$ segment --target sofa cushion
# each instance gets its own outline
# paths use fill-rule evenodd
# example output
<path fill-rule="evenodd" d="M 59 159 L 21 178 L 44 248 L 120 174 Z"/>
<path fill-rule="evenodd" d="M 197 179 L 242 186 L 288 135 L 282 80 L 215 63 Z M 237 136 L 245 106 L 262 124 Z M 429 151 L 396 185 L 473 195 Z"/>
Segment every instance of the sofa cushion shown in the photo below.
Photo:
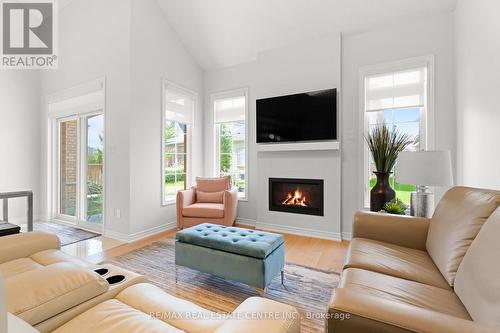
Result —
<path fill-rule="evenodd" d="M 205 178 L 197 177 L 196 180 L 197 185 L 196 186 L 197 189 L 204 192 L 216 192 L 220 191 L 229 190 L 231 189 L 230 179 L 229 175 L 224 177 L 210 178 Z"/>
<path fill-rule="evenodd" d="M 69 262 L 82 267 L 87 267 L 91 265 L 90 263 L 71 255 L 65 253 L 60 250 L 48 249 L 50 250 L 41 251 L 34 254 L 29 258 L 35 261 L 41 265 L 46 266 L 57 263 Z"/>
<path fill-rule="evenodd" d="M 111 299 L 99 304 L 74 318 L 51 333 L 78 333 L 97 332 L 101 333 L 132 332 L 165 333 L 176 333 L 183 332 L 168 324 L 152 317 L 147 313 L 142 312 L 115 299 Z"/>
<path fill-rule="evenodd" d="M 450 286 L 453 286 L 456 273 L 459 266 L 466 252 L 486 220 L 495 210 L 500 204 L 500 192 L 490 190 L 486 190 L 463 187 L 454 187 L 447 192 L 440 201 L 431 220 L 426 244 L 427 250 L 438 268 L 446 279 Z"/>
<path fill-rule="evenodd" d="M 445 289 L 451 289 L 437 268 L 428 254 L 424 251 L 413 249 L 378 241 L 360 238 L 354 238 L 351 243 L 347 252 L 345 261 L 344 268 L 359 268 L 381 273 Z"/>
<path fill-rule="evenodd" d="M 273 233 L 234 227 L 226 227 L 208 223 L 205 223 L 180 231 L 176 233 L 176 239 L 181 242 L 223 251 L 261 259 L 266 258 L 272 252 L 285 242 L 282 235 Z"/>
<path fill-rule="evenodd" d="M 109 287 L 108 282 L 94 272 L 69 263 L 58 263 L 38 269 L 25 272 L 5 279 L 5 283 L 7 306 L 8 311 L 24 320 L 30 324 L 35 325 L 62 312 L 101 294 L 107 291 Z"/>
<path fill-rule="evenodd" d="M 208 203 L 196 203 L 185 207 L 182 210 L 182 215 L 186 217 L 207 218 L 224 218 L 224 204 Z"/>
<path fill-rule="evenodd" d="M 448 290 L 386 275 L 361 269 L 354 269 L 350 268 L 343 271 L 341 280 L 338 288 L 347 288 L 365 295 L 370 295 L 380 299 L 384 299 L 393 302 L 431 310 L 468 320 L 471 319 L 465 308 L 459 299 L 452 290 Z"/>
<path fill-rule="evenodd" d="M 0 264 L 0 273 L 5 277 L 9 277 L 26 272 L 32 270 L 38 269 L 44 267 L 38 263 L 30 258 L 21 258 L 13 260 Z"/>
<path fill-rule="evenodd" d="M 115 297 L 117 300 L 147 314 L 151 314 L 166 323 L 186 332 L 193 332 L 206 333 L 213 332 L 222 322 L 221 316 L 219 316 L 215 313 L 207 310 L 188 301 L 169 295 L 159 288 L 151 284 L 145 283 L 137 284 L 127 288 Z"/>
<path fill-rule="evenodd" d="M 500 243 L 499 239 L 500 233 L 500 208 L 498 208 L 485 223 L 481 230 L 465 255 L 456 275 L 455 286 L 455 291 L 469 312 L 474 321 L 500 329 Z"/>
<path fill-rule="evenodd" d="M 213 192 L 205 192 L 198 190 L 196 192 L 196 201 L 200 203 L 223 203 L 223 199 L 224 193 L 223 191 Z"/>

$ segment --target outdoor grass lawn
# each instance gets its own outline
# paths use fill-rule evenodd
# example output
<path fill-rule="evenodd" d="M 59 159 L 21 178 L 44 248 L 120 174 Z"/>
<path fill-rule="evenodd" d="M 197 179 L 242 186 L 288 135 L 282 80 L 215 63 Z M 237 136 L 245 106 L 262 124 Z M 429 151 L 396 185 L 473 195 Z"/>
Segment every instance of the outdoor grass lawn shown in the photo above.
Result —
<path fill-rule="evenodd" d="M 176 194 L 178 190 L 180 190 L 184 189 L 184 182 L 183 180 L 179 180 L 176 182 L 165 182 L 165 193 L 168 194 Z"/>

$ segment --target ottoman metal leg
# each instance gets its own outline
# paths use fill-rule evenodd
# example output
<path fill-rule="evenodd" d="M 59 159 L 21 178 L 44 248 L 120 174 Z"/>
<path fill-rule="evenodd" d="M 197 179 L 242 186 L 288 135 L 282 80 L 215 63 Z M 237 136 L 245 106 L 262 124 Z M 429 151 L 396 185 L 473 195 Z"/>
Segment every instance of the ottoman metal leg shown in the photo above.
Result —
<path fill-rule="evenodd" d="M 281 273 L 281 284 L 284 285 L 284 271 L 282 268 Z"/>

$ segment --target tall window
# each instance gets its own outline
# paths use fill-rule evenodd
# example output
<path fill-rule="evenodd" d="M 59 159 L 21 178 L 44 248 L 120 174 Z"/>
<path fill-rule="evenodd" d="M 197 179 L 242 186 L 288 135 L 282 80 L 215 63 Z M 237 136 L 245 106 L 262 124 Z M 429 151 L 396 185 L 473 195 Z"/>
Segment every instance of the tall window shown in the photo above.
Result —
<path fill-rule="evenodd" d="M 195 94 L 175 85 L 166 82 L 164 85 L 164 103 L 165 107 L 164 111 L 162 149 L 162 177 L 163 199 L 164 204 L 174 202 L 178 191 L 186 189 L 189 185 L 190 155 L 190 134 L 193 121 L 195 102 Z"/>
<path fill-rule="evenodd" d="M 246 90 L 232 92 L 227 94 L 218 94 L 213 97 L 215 141 L 216 142 L 215 157 L 215 162 L 216 174 L 222 176 L 230 175 L 232 186 L 237 189 L 239 198 L 246 198 L 247 188 L 247 137 L 246 118 L 247 96 Z"/>
<path fill-rule="evenodd" d="M 408 134 L 413 138 L 413 142 L 406 150 L 414 151 L 426 149 L 427 110 L 428 70 L 426 66 L 364 76 L 365 98 L 365 134 L 374 127 L 384 124 L 393 130 Z M 364 179 L 365 189 L 365 206 L 369 205 L 369 193 L 375 184 L 376 179 L 373 173 L 376 169 L 369 151 L 365 143 L 365 175 Z M 390 179 L 391 184 L 396 192 L 396 196 L 406 204 L 410 204 L 410 195 L 415 189 L 415 184 L 400 184 L 395 182 L 394 172 Z"/>

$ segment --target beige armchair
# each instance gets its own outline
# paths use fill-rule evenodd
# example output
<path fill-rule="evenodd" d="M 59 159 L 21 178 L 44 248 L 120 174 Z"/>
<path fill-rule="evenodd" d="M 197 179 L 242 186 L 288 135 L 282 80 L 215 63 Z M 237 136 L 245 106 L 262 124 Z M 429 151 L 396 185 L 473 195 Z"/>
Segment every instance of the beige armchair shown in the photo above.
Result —
<path fill-rule="evenodd" d="M 231 184 L 229 176 L 225 177 L 213 178 L 196 178 L 197 185 L 190 189 L 178 192 L 176 204 L 177 206 L 177 224 L 180 229 L 204 223 L 213 223 L 228 226 L 233 225 L 236 218 L 237 212 L 238 193 L 236 189 L 231 189 Z"/>

